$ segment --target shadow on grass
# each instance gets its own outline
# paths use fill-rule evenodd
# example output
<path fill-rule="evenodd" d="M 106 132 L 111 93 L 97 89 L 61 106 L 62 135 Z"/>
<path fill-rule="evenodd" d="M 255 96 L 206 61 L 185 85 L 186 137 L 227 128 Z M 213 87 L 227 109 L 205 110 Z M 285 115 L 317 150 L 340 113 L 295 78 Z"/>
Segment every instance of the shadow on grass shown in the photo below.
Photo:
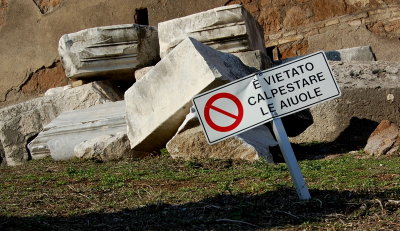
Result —
<path fill-rule="evenodd" d="M 400 190 L 395 190 L 374 194 L 370 192 L 356 193 L 348 191 L 312 190 L 313 199 L 307 202 L 299 202 L 293 189 L 283 188 L 282 189 L 255 196 L 247 195 L 220 195 L 197 202 L 175 205 L 160 203 L 133 209 L 126 208 L 114 213 L 95 213 L 66 217 L 50 217 L 46 216 L 34 217 L 8 217 L 0 216 L 0 230 L 134 230 L 255 230 L 265 228 L 275 228 L 285 226 L 296 226 L 316 222 L 322 222 L 326 219 L 332 219 L 339 214 L 342 218 L 355 216 L 359 219 L 373 210 L 380 210 L 379 204 L 365 205 L 370 201 L 387 201 L 387 198 L 400 197 Z M 394 210 L 398 210 L 397 206 Z"/>

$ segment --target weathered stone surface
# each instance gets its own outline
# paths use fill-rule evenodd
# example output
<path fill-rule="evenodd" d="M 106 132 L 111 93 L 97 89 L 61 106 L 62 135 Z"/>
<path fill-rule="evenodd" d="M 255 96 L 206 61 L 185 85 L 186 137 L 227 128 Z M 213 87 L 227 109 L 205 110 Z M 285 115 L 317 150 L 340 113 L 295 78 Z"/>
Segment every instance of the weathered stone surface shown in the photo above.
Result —
<path fill-rule="evenodd" d="M 364 7 L 370 3 L 370 0 L 345 0 L 345 4 L 346 2 L 347 4 L 359 7 Z"/>
<path fill-rule="evenodd" d="M 21 83 L 16 85 L 8 91 L 5 98 L 6 100 L 4 101 L 0 99 L 0 107 L 3 107 L 27 101 L 37 97 L 42 96 L 48 89 L 68 85 L 68 78 L 66 78 L 64 70 L 60 61 L 56 60 L 48 66 L 43 66 L 38 69 L 34 70 L 29 70 L 24 74 L 26 75 L 25 80 Z M 10 80 L 5 80 L 12 82 L 10 77 Z"/>
<path fill-rule="evenodd" d="M 136 151 L 130 148 L 129 140 L 127 136 L 126 131 L 122 132 L 119 132 L 115 134 L 105 135 L 99 136 L 95 138 L 84 141 L 76 146 L 75 145 L 74 151 L 74 155 L 79 158 L 96 160 L 105 161 L 116 160 L 120 160 L 126 158 L 137 158 L 144 157 L 150 155 L 150 153 L 144 152 Z"/>
<path fill-rule="evenodd" d="M 166 1 L 160 4 L 160 0 L 145 0 L 145 2 L 133 0 L 114 0 L 110 1 L 96 0 L 62 0 L 61 4 L 49 13 L 43 14 L 38 10 L 38 6 L 31 0 L 24 1 L 14 0 L 0 0 L 0 69 L 0 107 L 11 105 L 22 101 L 23 93 L 19 90 L 26 81 L 28 76 L 31 72 L 39 69 L 43 66 L 48 67 L 59 57 L 57 49 L 59 40 L 62 35 L 78 31 L 83 29 L 107 25 L 128 24 L 132 22 L 135 9 L 146 7 L 149 11 L 149 23 L 156 26 L 158 22 L 199 12 L 223 5 L 226 0 L 204 1 L 197 1 L 177 0 L 172 2 Z M 49 10 L 57 0 L 37 0 L 40 4 L 40 9 Z M 37 97 L 42 92 L 32 95 Z"/>
<path fill-rule="evenodd" d="M 331 18 L 335 16 L 341 15 L 346 13 L 346 5 L 344 1 L 340 1 L 322 0 L 316 0 L 318 1 L 313 1 L 311 4 L 312 9 L 314 18 L 315 21 L 319 21 L 324 20 Z"/>
<path fill-rule="evenodd" d="M 400 35 L 400 18 L 396 17 L 397 18 L 386 20 L 384 20 L 367 24 L 367 29 L 373 33 L 378 35 L 387 37 L 392 38 L 398 38 Z M 398 17 L 400 13 L 397 13 Z"/>
<path fill-rule="evenodd" d="M 73 88 L 81 86 L 88 83 L 89 82 L 91 81 L 83 80 L 72 80 L 71 83 L 71 85 Z"/>
<path fill-rule="evenodd" d="M 148 67 L 141 68 L 137 70 L 135 70 L 134 76 L 137 82 L 140 79 L 155 66 L 150 66 Z"/>
<path fill-rule="evenodd" d="M 257 69 L 258 70 L 264 70 L 270 67 L 271 67 L 271 62 L 269 57 L 265 55 L 266 54 L 258 50 L 256 51 L 249 51 L 245 52 L 233 53 L 232 54 L 239 58 L 243 63 L 244 64 L 250 67 L 253 67 Z"/>
<path fill-rule="evenodd" d="M 346 61 L 344 62 L 353 61 L 376 61 L 374 55 L 370 46 L 362 46 L 360 47 L 355 47 L 344 49 L 333 51 L 326 51 L 325 53 L 328 59 L 328 60 L 337 61 Z"/>
<path fill-rule="evenodd" d="M 264 159 L 272 163 L 273 161 L 272 155 L 269 151 L 269 147 L 278 145 L 269 130 L 266 126 L 260 126 L 215 144 L 211 145 L 208 144 L 201 126 L 196 116 L 195 112 L 192 112 L 187 115 L 185 120 L 182 124 L 177 133 L 166 145 L 168 151 L 173 158 L 181 158 L 186 160 L 193 159 L 202 159 L 206 158 L 219 159 L 238 159 L 251 161 L 255 161 L 260 159 Z"/>
<path fill-rule="evenodd" d="M 84 109 L 64 112 L 44 127 L 42 132 L 28 145 L 30 151 L 33 159 L 42 158 L 46 156 L 51 155 L 54 160 L 66 160 L 72 158 L 74 155 L 74 147 L 80 143 L 103 135 L 111 135 L 120 132 L 126 132 L 125 107 L 125 101 L 120 101 L 118 102 L 111 102 L 98 105 Z"/>
<path fill-rule="evenodd" d="M 312 19 L 313 13 L 310 8 L 306 8 L 296 5 L 287 10 L 287 11 L 283 21 L 283 24 L 284 28 L 288 29 L 302 25 L 308 24 Z"/>
<path fill-rule="evenodd" d="M 33 0 L 40 10 L 42 14 L 49 13 L 52 11 L 61 4 L 63 0 Z"/>
<path fill-rule="evenodd" d="M 367 154 L 372 155 L 378 156 L 385 155 L 400 154 L 400 130 L 399 126 L 387 120 L 383 120 L 373 132 L 368 139 L 367 144 L 364 149 Z"/>
<path fill-rule="evenodd" d="M 140 80 L 133 85 L 125 94 L 128 126 L 128 136 L 131 142 L 131 147 L 136 150 L 143 151 L 152 151 L 162 147 L 172 138 L 183 121 L 191 104 L 192 97 L 208 89 L 253 73 L 256 69 L 245 66 L 238 58 L 230 54 L 220 52 L 209 47 L 191 38 L 188 38 L 183 41 Z"/>
<path fill-rule="evenodd" d="M 284 59 L 288 58 L 289 57 L 304 55 L 309 53 L 308 50 L 308 41 L 304 39 L 297 41 L 280 45 L 278 49 L 280 53 L 281 58 Z"/>
<path fill-rule="evenodd" d="M 47 90 L 44 95 L 47 96 L 58 94 L 63 92 L 64 91 L 69 89 L 73 87 L 69 85 L 66 85 L 68 86 L 60 87 L 52 88 Z"/>
<path fill-rule="evenodd" d="M 44 68 L 44 66 L 32 73 L 31 74 L 26 82 L 22 85 L 21 90 L 22 94 L 29 95 L 42 94 L 48 89 L 68 85 L 68 79 L 66 78 L 64 70 L 60 61 L 59 60 Z"/>
<path fill-rule="evenodd" d="M 135 69 L 150 65 L 159 59 L 158 53 L 159 53 L 158 37 L 156 28 L 152 27 L 133 24 L 125 24 L 123 25 L 118 25 L 92 28 L 69 34 L 63 35 L 59 42 L 59 53 L 62 58 L 63 63 L 67 77 L 76 79 L 79 78 L 86 78 L 104 76 L 121 79 L 125 78 L 130 79 L 133 74 Z"/>
<path fill-rule="evenodd" d="M 282 27 L 283 26 L 280 21 L 281 15 L 280 11 L 281 7 L 271 7 L 269 4 L 268 6 L 263 8 L 264 10 L 260 12 L 259 20 L 262 25 L 264 29 L 265 35 L 279 31 Z"/>
<path fill-rule="evenodd" d="M 176 46 L 187 37 L 191 37 L 215 49 L 230 53 L 241 52 L 253 50 L 258 50 L 265 52 L 263 33 L 259 24 L 241 5 L 231 5 L 218 8 L 184 17 L 171 20 L 165 22 L 159 23 L 158 28 L 159 32 L 160 56 L 164 57 Z"/>
<path fill-rule="evenodd" d="M 96 82 L 80 87 L 67 90 L 59 94 L 38 98 L 22 103 L 4 108 L 0 110 L 0 139 L 5 152 L 5 159 L 2 159 L 9 165 L 18 165 L 28 160 L 28 154 L 26 148 L 27 142 L 41 131 L 44 125 L 48 124 L 62 112 L 77 109 L 86 108 L 95 105 L 120 99 L 120 96 L 108 85 L 103 82 Z"/>
<path fill-rule="evenodd" d="M 1 0 L 0 3 L 0 26 L 4 23 L 5 19 L 6 12 L 8 4 L 8 0 Z"/>
<path fill-rule="evenodd" d="M 309 37 L 308 41 L 309 47 L 308 52 L 315 52 L 321 50 L 339 50 L 348 47 L 367 46 L 371 46 L 372 49 L 377 60 L 394 61 L 398 62 L 400 59 L 400 52 L 397 50 L 399 41 L 398 38 L 388 38 L 374 34 L 363 26 L 353 27 L 355 26 L 347 26 L 341 25 L 339 26 L 332 26 L 332 29 L 328 30 L 324 33 L 317 34 Z"/>
<path fill-rule="evenodd" d="M 399 63 L 392 62 L 330 62 L 332 68 L 342 92 L 342 96 L 340 98 L 323 103 L 311 108 L 310 111 L 313 117 L 314 123 L 301 134 L 292 140 L 298 142 L 326 141 L 332 142 L 333 141 L 345 142 L 347 144 L 354 144 L 365 145 L 368 138 L 379 122 L 386 119 L 398 124 L 400 124 L 400 115 L 399 111 L 400 105 L 400 80 Z"/>

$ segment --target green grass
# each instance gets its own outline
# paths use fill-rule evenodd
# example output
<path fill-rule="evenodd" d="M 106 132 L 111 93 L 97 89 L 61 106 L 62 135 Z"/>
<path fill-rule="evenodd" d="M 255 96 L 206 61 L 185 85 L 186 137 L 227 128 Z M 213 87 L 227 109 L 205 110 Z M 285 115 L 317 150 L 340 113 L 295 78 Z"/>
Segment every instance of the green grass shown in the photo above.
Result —
<path fill-rule="evenodd" d="M 338 155 L 336 158 L 300 161 L 300 165 L 311 192 L 313 199 L 307 202 L 298 201 L 286 164 L 251 163 L 239 161 L 206 160 L 200 161 L 189 161 L 173 160 L 164 149 L 160 156 L 136 160 L 102 163 L 87 161 L 54 162 L 49 159 L 32 161 L 25 165 L 16 167 L 4 167 L 0 169 L 0 229 L 5 230 L 17 227 L 27 227 L 77 229 L 90 229 L 92 221 L 100 222 L 100 230 L 109 226 L 119 229 L 142 227 L 137 229 L 157 229 L 161 228 L 197 230 L 212 229 L 264 229 L 276 228 L 289 230 L 306 229 L 350 229 L 350 225 L 357 227 L 391 228 L 400 217 L 400 205 L 395 202 L 400 200 L 400 157 L 380 158 L 366 158 L 364 153 Z"/>

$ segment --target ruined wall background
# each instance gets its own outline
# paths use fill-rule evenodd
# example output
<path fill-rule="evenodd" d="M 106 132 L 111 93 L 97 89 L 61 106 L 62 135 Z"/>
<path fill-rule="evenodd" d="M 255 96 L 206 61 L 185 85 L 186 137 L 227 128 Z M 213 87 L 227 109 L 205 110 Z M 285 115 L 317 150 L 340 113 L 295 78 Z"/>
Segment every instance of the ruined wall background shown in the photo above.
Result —
<path fill-rule="evenodd" d="M 248 11 L 252 13 L 264 28 L 266 45 L 273 54 L 275 59 L 301 55 L 320 50 L 330 50 L 370 44 L 378 60 L 400 61 L 400 0 L 243 0 L 226 0 L 206 1 L 184 0 L 147 0 L 141 1 L 127 0 L 0 0 L 0 107 L 28 99 L 42 94 L 49 88 L 67 84 L 63 69 L 59 59 L 57 50 L 59 38 L 64 34 L 78 31 L 86 28 L 116 24 L 133 23 L 135 9 L 148 8 L 149 24 L 154 25 L 161 21 L 183 16 L 228 4 L 243 4 Z"/>
<path fill-rule="evenodd" d="M 44 93 L 49 88 L 68 84 L 60 63 L 57 50 L 59 38 L 64 34 L 78 31 L 86 28 L 118 24 L 133 23 L 135 10 L 141 8 L 148 8 L 149 23 L 156 26 L 158 22 L 225 5 L 226 0 L 219 0 L 206 2 L 191 0 L 147 0 L 143 1 L 131 0 L 15 0 L 0 0 L 0 101 L 0 107 L 26 100 Z"/>
<path fill-rule="evenodd" d="M 375 53 L 378 60 L 396 61 L 400 61 L 399 49 L 400 43 L 400 0 L 394 0 L 283 0 L 231 0 L 228 4 L 243 4 L 247 10 L 251 12 L 257 19 L 264 29 L 264 35 L 266 42 L 266 46 L 273 50 L 275 59 L 302 55 L 320 50 L 332 50 L 358 46 L 371 45 L 372 49 Z"/>

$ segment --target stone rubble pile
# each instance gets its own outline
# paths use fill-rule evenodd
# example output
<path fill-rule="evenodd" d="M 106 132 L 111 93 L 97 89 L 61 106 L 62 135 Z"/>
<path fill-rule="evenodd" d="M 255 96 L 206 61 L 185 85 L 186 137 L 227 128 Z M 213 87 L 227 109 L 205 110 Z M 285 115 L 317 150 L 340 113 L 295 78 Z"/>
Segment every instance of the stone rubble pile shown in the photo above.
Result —
<path fill-rule="evenodd" d="M 171 138 L 180 136 L 184 131 L 177 132 L 191 106 L 191 99 L 199 93 L 271 66 L 271 61 L 266 53 L 262 31 L 256 21 L 242 6 L 236 5 L 219 8 L 159 24 L 157 28 L 139 25 L 120 25 L 91 28 L 62 36 L 59 42 L 59 52 L 67 77 L 73 80 L 71 90 L 69 86 L 48 90 L 44 97 L 3 109 L 0 113 L 4 115 L 0 125 L 1 150 L 0 155 L 3 164 L 14 165 L 22 163 L 30 158 L 35 159 L 51 156 L 54 160 L 66 160 L 74 157 L 104 160 L 118 159 L 124 157 L 142 157 L 165 146 Z M 232 139 L 228 144 L 220 144 L 220 149 L 227 145 L 237 152 L 229 154 L 203 153 L 203 156 L 218 158 L 235 158 L 253 160 L 264 157 L 269 161 L 273 160 L 267 148 L 276 143 L 268 128 L 249 130 L 249 135 Z M 115 82 L 122 79 L 134 82 L 136 77 L 137 81 L 125 93 L 125 101 L 114 102 L 122 99 L 114 90 Z M 185 158 L 177 149 L 185 150 L 185 146 L 175 145 L 174 156 Z M 91 81 L 106 79 L 112 81 L 109 85 Z M 199 143 L 197 152 L 208 145 L 203 141 Z M 262 134 L 266 142 L 262 143 L 256 138 L 257 134 Z M 201 132 L 196 135 L 201 138 Z"/>
<path fill-rule="evenodd" d="M 48 124 L 63 112 L 79 109 L 87 108 L 94 105 L 119 100 L 121 100 L 121 96 L 106 82 L 94 82 L 80 87 L 65 90 L 60 93 L 41 97 L 18 104 L 0 109 L 0 139 L 4 152 L 4 157 L 2 161 L 6 164 L 12 166 L 21 164 L 31 158 L 36 159 L 35 155 L 29 156 L 26 147 L 27 143 L 41 131 Z"/>
<path fill-rule="evenodd" d="M 50 156 L 56 160 L 67 160 L 73 158 L 95 159 L 102 161 L 114 160 L 129 157 L 135 158 L 147 156 L 165 146 L 173 158 L 192 159 L 214 158 L 223 159 L 240 159 L 252 161 L 263 159 L 274 162 L 269 149 L 277 144 L 268 127 L 261 126 L 213 145 L 208 145 L 192 106 L 191 98 L 200 93 L 272 66 L 272 62 L 265 49 L 263 32 L 255 19 L 241 5 L 230 5 L 160 23 L 158 28 L 140 25 L 120 25 L 92 28 L 62 36 L 59 42 L 59 52 L 67 77 L 74 81 L 71 86 L 47 90 L 45 96 L 9 107 L 0 109 L 0 161 L 2 165 L 18 165 L 28 160 Z M 288 134 L 294 134 L 293 142 L 331 141 L 345 136 L 354 119 L 367 119 L 373 121 L 388 119 L 398 122 L 400 72 L 397 64 L 378 62 L 352 62 L 348 60 L 375 60 L 370 46 L 325 53 L 333 59 L 341 62 L 330 62 L 344 96 L 311 109 L 283 118 Z M 119 80 L 123 80 L 130 85 L 121 86 Z M 106 78 L 110 81 L 90 82 Z"/>

